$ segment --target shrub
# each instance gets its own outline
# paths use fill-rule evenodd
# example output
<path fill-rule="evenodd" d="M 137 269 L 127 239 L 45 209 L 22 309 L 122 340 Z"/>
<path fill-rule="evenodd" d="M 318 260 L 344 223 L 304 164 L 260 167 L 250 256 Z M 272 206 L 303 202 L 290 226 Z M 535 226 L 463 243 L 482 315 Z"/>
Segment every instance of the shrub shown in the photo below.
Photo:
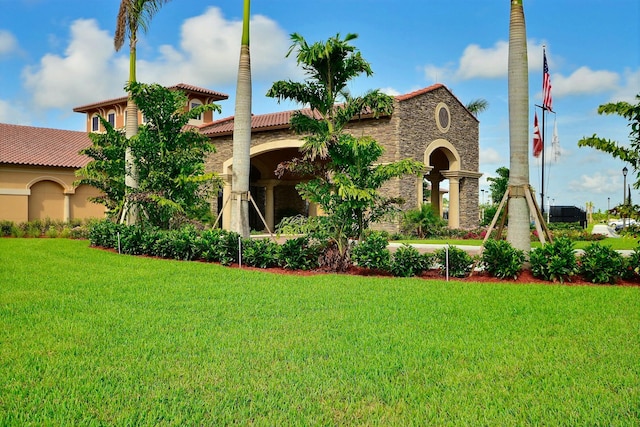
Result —
<path fill-rule="evenodd" d="M 313 244 L 308 236 L 300 237 L 288 240 L 281 246 L 280 253 L 280 265 L 284 268 L 294 270 L 310 270 L 318 267 L 319 246 L 317 244 Z"/>
<path fill-rule="evenodd" d="M 506 240 L 496 240 L 490 239 L 485 243 L 481 258 L 481 262 L 488 273 L 495 277 L 503 279 L 508 278 L 516 278 L 522 269 L 525 258 L 525 252 L 514 247 Z"/>
<path fill-rule="evenodd" d="M 197 241 L 198 250 L 202 259 L 214 262 L 219 262 L 223 265 L 229 265 L 238 261 L 239 241 L 239 234 L 234 232 L 218 229 L 210 229 L 202 232 Z"/>
<path fill-rule="evenodd" d="M 623 278 L 628 280 L 632 280 L 635 278 L 640 278 L 640 245 L 635 248 L 631 255 L 625 258 L 625 265 L 623 271 Z"/>
<path fill-rule="evenodd" d="M 125 227 L 106 219 L 100 221 L 92 222 L 89 227 L 88 237 L 91 245 L 106 248 L 118 248 L 118 232 Z"/>
<path fill-rule="evenodd" d="M 413 247 L 409 245 L 402 245 L 394 252 L 391 258 L 390 267 L 389 269 L 394 276 L 403 277 L 409 277 L 419 275 L 427 269 L 428 269 L 431 263 L 429 255 L 422 255 Z"/>
<path fill-rule="evenodd" d="M 598 243 L 592 243 L 584 249 L 584 253 L 579 259 L 579 272 L 585 279 L 594 283 L 608 283 L 613 284 L 621 277 L 624 266 L 624 260 L 621 254 L 607 246 L 602 245 Z"/>
<path fill-rule="evenodd" d="M 540 277 L 546 280 L 555 282 L 558 281 L 563 282 L 575 274 L 577 270 L 577 263 L 573 243 L 568 237 L 560 237 L 555 239 L 552 243 L 548 243 L 537 249 L 530 251 L 530 258 L 531 268 L 532 274 L 536 277 Z"/>
<path fill-rule="evenodd" d="M 431 236 L 438 233 L 447 223 L 435 212 L 430 204 L 422 203 L 419 209 L 410 210 L 405 213 L 402 222 L 403 231 L 410 233 L 420 238 L 427 236 Z"/>
<path fill-rule="evenodd" d="M 169 231 L 173 243 L 172 256 L 174 259 L 185 260 L 191 260 L 199 258 L 200 254 L 200 249 L 197 240 L 199 239 L 198 232 L 193 225 L 186 225 L 176 230 Z"/>
<path fill-rule="evenodd" d="M 454 246 L 450 246 L 447 248 L 442 248 L 435 251 L 435 259 L 439 266 L 441 273 L 445 276 L 447 268 L 447 256 L 448 258 L 448 264 L 449 276 L 461 278 L 468 276 L 472 269 L 474 261 L 472 257 L 463 250 Z"/>
<path fill-rule="evenodd" d="M 278 265 L 279 259 L 280 246 L 276 243 L 268 239 L 244 239 L 242 242 L 242 261 L 247 265 L 255 267 L 264 268 L 274 267 Z"/>
<path fill-rule="evenodd" d="M 352 251 L 352 260 L 359 266 L 365 268 L 381 270 L 388 270 L 390 266 L 391 255 L 389 250 L 387 249 L 388 241 L 384 234 L 377 232 L 372 232 L 362 241 L 356 244 Z"/>
<path fill-rule="evenodd" d="M 52 226 L 50 226 L 46 231 L 45 233 L 44 233 L 46 237 L 51 238 L 55 238 L 59 237 L 60 233 L 60 232 L 56 227 Z"/>
<path fill-rule="evenodd" d="M 12 236 L 12 231 L 15 225 L 12 221 L 5 220 L 1 220 L 3 221 L 0 221 L 0 236 L 3 237 L 7 237 Z"/>

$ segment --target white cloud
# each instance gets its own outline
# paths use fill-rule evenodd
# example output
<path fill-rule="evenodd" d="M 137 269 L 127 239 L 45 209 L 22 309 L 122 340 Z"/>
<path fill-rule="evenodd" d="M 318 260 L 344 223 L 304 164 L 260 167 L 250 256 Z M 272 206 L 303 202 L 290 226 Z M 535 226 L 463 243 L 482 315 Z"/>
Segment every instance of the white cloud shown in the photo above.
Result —
<path fill-rule="evenodd" d="M 32 94 L 34 105 L 39 108 L 68 108 L 122 94 L 122 88 L 126 80 L 126 73 L 119 69 L 114 59 L 113 45 L 111 36 L 104 30 L 99 29 L 96 21 L 81 19 L 73 22 L 70 29 L 71 39 L 63 57 L 49 53 L 43 57 L 37 67 L 28 67 L 23 70 L 23 78 L 26 86 Z"/>
<path fill-rule="evenodd" d="M 506 160 L 498 151 L 493 148 L 487 148 L 485 149 L 481 149 L 479 154 L 480 162 L 483 166 L 489 164 L 504 164 Z"/>
<path fill-rule="evenodd" d="M 17 40 L 14 35 L 10 32 L 5 30 L 0 30 L 0 56 L 8 55 L 18 50 L 18 44 Z"/>
<path fill-rule="evenodd" d="M 611 189 L 614 183 L 615 179 L 612 179 L 612 174 L 608 173 L 604 174 L 601 172 L 596 172 L 590 175 L 582 174 L 578 180 L 571 180 L 568 184 L 568 189 L 577 192 L 585 192 L 591 194 L 606 194 L 611 193 Z"/>
<path fill-rule="evenodd" d="M 618 85 L 620 78 L 619 74 L 609 71 L 603 70 L 595 71 L 590 69 L 589 67 L 583 66 L 574 71 L 570 76 L 566 77 L 558 73 L 551 73 L 552 92 L 554 96 L 580 95 L 606 92 L 618 89 Z"/>
<path fill-rule="evenodd" d="M 379 90 L 380 92 L 390 96 L 397 96 L 401 94 L 399 91 L 394 88 L 390 87 L 386 87 L 384 88 L 380 88 Z"/>
<path fill-rule="evenodd" d="M 614 102 L 625 101 L 633 104 L 637 103 L 636 95 L 640 93 L 640 68 L 634 71 L 629 69 L 624 70 L 624 84 L 617 89 L 612 95 L 609 102 Z"/>
<path fill-rule="evenodd" d="M 129 60 L 127 46 L 117 55 L 113 48 L 112 35 L 99 28 L 96 20 L 80 20 L 73 21 L 70 30 L 70 39 L 63 55 L 46 54 L 38 65 L 23 69 L 23 79 L 27 88 L 31 93 L 36 108 L 56 108 L 67 109 L 84 104 L 123 95 L 123 88 L 127 80 Z M 210 7 L 203 14 L 183 21 L 178 47 L 166 44 L 159 48 L 155 58 L 137 61 L 137 77 L 139 81 L 173 85 L 181 82 L 215 89 L 220 86 L 234 85 L 237 73 L 242 22 L 226 20 L 218 8 Z M 254 80 L 272 82 L 277 79 L 291 78 L 298 73 L 294 58 L 284 59 L 290 44 L 288 37 L 275 21 L 257 14 L 251 21 L 251 48 L 252 76 Z"/>
<path fill-rule="evenodd" d="M 161 45 L 159 59 L 138 62 L 140 80 L 158 82 L 164 84 L 173 84 L 181 82 L 212 87 L 235 84 L 237 73 L 242 25 L 241 21 L 226 21 L 219 8 L 209 7 L 204 14 L 186 20 L 182 25 L 179 48 L 169 45 Z M 251 56 L 252 78 L 256 80 L 267 80 L 271 81 L 284 76 L 291 76 L 294 64 L 292 59 L 286 61 L 285 57 L 290 43 L 286 34 L 275 21 L 260 15 L 254 15 L 251 22 Z"/>
<path fill-rule="evenodd" d="M 507 41 L 497 41 L 492 47 L 484 48 L 475 44 L 468 45 L 464 50 L 458 62 L 457 68 L 450 64 L 440 67 L 430 64 L 423 67 L 426 79 L 433 81 L 443 81 L 449 78 L 460 81 L 478 78 L 483 79 L 493 79 L 506 77 L 508 72 L 508 63 L 509 45 Z M 542 66 L 542 56 L 534 53 L 538 52 L 542 52 L 542 45 L 534 40 L 529 40 L 527 44 L 528 53 L 528 66 L 530 70 L 541 70 Z"/>
<path fill-rule="evenodd" d="M 21 108 L 16 106 L 14 103 L 0 100 L 0 123 L 9 123 L 14 124 L 25 125 L 29 124 L 29 117 Z"/>

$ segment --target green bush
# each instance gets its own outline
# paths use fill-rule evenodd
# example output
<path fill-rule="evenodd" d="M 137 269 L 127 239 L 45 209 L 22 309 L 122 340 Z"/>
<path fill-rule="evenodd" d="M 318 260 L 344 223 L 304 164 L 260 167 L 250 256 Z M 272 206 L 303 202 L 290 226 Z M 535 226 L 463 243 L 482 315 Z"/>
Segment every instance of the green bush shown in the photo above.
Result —
<path fill-rule="evenodd" d="M 7 237 L 12 236 L 12 231 L 15 226 L 15 224 L 11 221 L 6 220 L 2 220 L 1 222 L 0 220 L 0 237 Z"/>
<path fill-rule="evenodd" d="M 229 265 L 238 261 L 239 241 L 239 234 L 234 232 L 218 229 L 211 229 L 201 232 L 197 242 L 198 250 L 202 259 L 214 262 L 219 262 L 223 265 Z"/>
<path fill-rule="evenodd" d="M 577 263 L 573 243 L 568 237 L 560 237 L 555 239 L 552 243 L 548 243 L 539 248 L 535 249 L 530 252 L 530 260 L 532 273 L 535 277 L 539 277 L 552 282 L 558 281 L 563 282 L 570 279 L 577 271 Z"/>
<path fill-rule="evenodd" d="M 106 219 L 100 221 L 92 222 L 89 226 L 88 236 L 91 246 L 96 246 L 100 247 L 118 249 L 118 232 L 125 227 Z"/>
<path fill-rule="evenodd" d="M 278 265 L 279 259 L 280 246 L 275 242 L 268 239 L 242 239 L 242 262 L 247 265 L 255 267 L 264 268 L 274 267 Z"/>
<path fill-rule="evenodd" d="M 392 255 L 389 269 L 394 276 L 403 277 L 410 277 L 419 275 L 430 267 L 431 263 L 431 256 L 427 254 L 423 255 L 419 253 L 417 249 L 409 245 L 402 245 Z"/>
<path fill-rule="evenodd" d="M 439 217 L 430 204 L 424 203 L 417 209 L 406 211 L 402 220 L 402 227 L 404 232 L 417 236 L 418 238 L 422 238 L 426 236 L 432 236 L 437 234 L 445 227 L 446 223 L 443 219 Z"/>
<path fill-rule="evenodd" d="M 640 277 L 640 245 L 635 248 L 631 255 L 625 258 L 625 265 L 623 271 L 623 278 L 627 280 L 632 280 Z"/>
<path fill-rule="evenodd" d="M 481 258 L 481 262 L 485 270 L 491 275 L 502 279 L 509 278 L 516 278 L 521 271 L 525 260 L 525 255 L 524 251 L 514 248 L 507 240 L 496 240 L 490 239 L 485 243 Z"/>
<path fill-rule="evenodd" d="M 390 266 L 391 255 L 389 250 L 387 249 L 388 241 L 383 233 L 376 232 L 372 232 L 362 241 L 356 244 L 352 251 L 352 260 L 359 266 L 365 268 L 381 270 L 388 270 Z"/>
<path fill-rule="evenodd" d="M 439 249 L 434 252 L 436 261 L 442 274 L 445 275 L 447 267 L 447 251 L 448 253 L 448 264 L 449 276 L 461 278 L 467 277 L 473 268 L 474 261 L 472 257 L 463 250 L 454 246 L 450 246 L 447 248 L 443 248 Z"/>
<path fill-rule="evenodd" d="M 612 247 L 602 245 L 598 243 L 592 243 L 584 249 L 583 255 L 579 257 L 579 272 L 585 279 L 594 283 L 607 283 L 614 284 L 622 275 L 625 261 L 622 255 L 611 248 Z"/>
<path fill-rule="evenodd" d="M 318 267 L 318 258 L 320 251 L 319 245 L 313 243 L 307 235 L 300 237 L 288 240 L 283 244 L 281 245 L 280 254 L 280 265 L 284 268 L 294 270 L 310 270 Z"/>

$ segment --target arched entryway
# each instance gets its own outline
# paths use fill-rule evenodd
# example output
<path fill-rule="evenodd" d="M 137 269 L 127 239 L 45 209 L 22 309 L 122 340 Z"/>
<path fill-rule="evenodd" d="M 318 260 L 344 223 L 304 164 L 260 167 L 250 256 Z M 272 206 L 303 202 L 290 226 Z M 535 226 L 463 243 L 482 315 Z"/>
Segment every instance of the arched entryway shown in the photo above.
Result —
<path fill-rule="evenodd" d="M 299 150 L 304 142 L 300 140 L 288 139 L 252 146 L 250 152 L 251 159 L 250 186 L 251 196 L 261 213 L 269 230 L 273 231 L 282 218 L 300 214 L 307 216 L 316 214 L 316 210 L 302 199 L 295 187 L 301 178 L 286 174 L 280 178 L 276 177 L 275 171 L 280 163 L 300 156 Z M 231 195 L 232 179 L 232 157 L 223 163 L 223 176 L 225 183 L 222 195 L 218 201 L 219 210 L 222 210 L 222 226 L 226 229 L 230 228 L 231 204 L 227 201 Z M 250 227 L 255 230 L 264 230 L 265 226 L 254 207 L 250 205 Z"/>
<path fill-rule="evenodd" d="M 450 228 L 458 228 L 460 224 L 459 217 L 460 196 L 459 187 L 460 157 L 456 149 L 451 143 L 444 139 L 439 139 L 431 142 L 427 147 L 424 153 L 424 161 L 427 172 L 424 177 L 430 188 L 430 200 L 432 209 L 442 217 L 448 218 L 448 224 Z M 443 200 L 443 195 L 447 192 L 442 190 L 441 184 L 444 180 L 448 180 L 448 188 L 449 202 L 448 209 L 445 211 Z M 423 194 L 419 194 L 420 201 L 424 200 Z"/>

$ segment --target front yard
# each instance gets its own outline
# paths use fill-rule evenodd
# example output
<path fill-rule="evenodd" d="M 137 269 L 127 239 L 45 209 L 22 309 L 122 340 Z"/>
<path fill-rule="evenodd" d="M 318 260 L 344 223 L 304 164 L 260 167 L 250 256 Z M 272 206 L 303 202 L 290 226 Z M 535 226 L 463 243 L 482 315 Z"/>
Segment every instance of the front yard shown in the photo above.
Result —
<path fill-rule="evenodd" d="M 337 275 L 283 276 L 199 262 L 183 262 L 126 256 L 88 247 L 88 242 L 63 239 L 0 239 L 0 425 L 327 425 L 638 425 L 640 421 L 640 289 L 636 287 L 490 284 L 436 280 L 358 277 Z"/>

